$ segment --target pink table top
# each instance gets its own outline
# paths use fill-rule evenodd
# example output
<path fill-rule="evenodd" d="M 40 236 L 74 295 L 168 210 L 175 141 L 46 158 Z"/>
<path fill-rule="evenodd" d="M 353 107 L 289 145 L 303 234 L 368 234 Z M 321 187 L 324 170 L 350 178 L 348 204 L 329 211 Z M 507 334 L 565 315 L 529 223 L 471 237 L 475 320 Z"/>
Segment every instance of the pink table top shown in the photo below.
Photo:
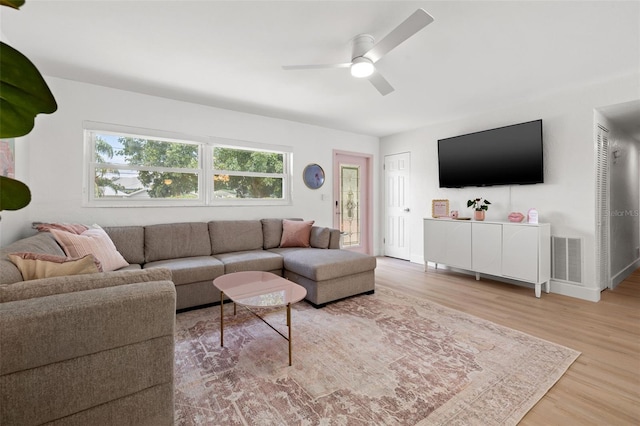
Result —
<path fill-rule="evenodd" d="M 297 284 L 276 275 L 272 273 L 259 271 L 246 271 L 226 274 L 213 280 L 213 285 L 221 291 L 237 304 L 254 307 L 273 307 L 284 306 L 295 303 L 303 299 L 307 293 L 305 288 Z"/>

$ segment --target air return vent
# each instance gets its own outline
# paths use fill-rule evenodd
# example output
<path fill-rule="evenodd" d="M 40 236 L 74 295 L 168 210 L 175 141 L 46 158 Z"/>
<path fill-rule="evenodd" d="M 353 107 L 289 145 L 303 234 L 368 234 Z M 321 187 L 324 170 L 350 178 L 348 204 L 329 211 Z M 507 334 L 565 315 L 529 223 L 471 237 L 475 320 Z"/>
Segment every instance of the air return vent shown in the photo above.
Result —
<path fill-rule="evenodd" d="M 582 283 L 582 238 L 572 238 L 552 236 L 552 257 L 553 261 L 552 268 L 552 278 L 556 280 L 565 281 L 575 283 Z"/>

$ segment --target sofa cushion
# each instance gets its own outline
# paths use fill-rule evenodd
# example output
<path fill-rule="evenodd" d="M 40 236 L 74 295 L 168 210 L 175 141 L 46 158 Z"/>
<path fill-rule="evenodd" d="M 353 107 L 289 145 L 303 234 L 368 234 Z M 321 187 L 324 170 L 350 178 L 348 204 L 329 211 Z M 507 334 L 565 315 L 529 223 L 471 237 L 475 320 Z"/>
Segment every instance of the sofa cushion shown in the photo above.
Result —
<path fill-rule="evenodd" d="M 316 248 L 325 249 L 329 248 L 331 233 L 329 228 L 313 226 L 311 229 L 310 239 L 309 243 L 311 247 Z"/>
<path fill-rule="evenodd" d="M 243 271 L 266 271 L 281 270 L 283 267 L 283 258 L 278 254 L 262 250 L 249 251 L 225 253 L 214 256 L 218 259 L 225 265 L 225 273 L 229 273 Z"/>
<path fill-rule="evenodd" d="M 212 221 L 208 223 L 211 243 L 211 250 L 214 255 L 223 253 L 263 249 L 263 239 L 262 222 L 259 220 L 229 220 L 227 221 Z"/>
<path fill-rule="evenodd" d="M 8 254 L 9 259 L 17 266 L 21 273 L 24 281 L 29 280 L 59 276 L 89 274 L 101 272 L 102 270 L 100 263 L 93 255 L 89 254 L 79 258 L 69 258 L 65 257 L 39 253 L 23 252 Z"/>
<path fill-rule="evenodd" d="M 50 231 L 63 248 L 67 256 L 75 258 L 84 256 L 88 254 L 92 254 L 100 261 L 103 271 L 112 271 L 127 266 L 128 263 L 117 250 L 110 238 L 102 228 L 98 227 L 93 227 L 79 235 L 60 230 L 52 229 Z"/>
<path fill-rule="evenodd" d="M 341 231 L 338 229 L 330 229 L 330 240 L 328 248 L 331 249 L 340 249 L 341 247 L 341 242 L 342 238 Z"/>
<path fill-rule="evenodd" d="M 131 264 L 141 264 L 145 262 L 144 253 L 144 226 L 114 226 L 112 227 L 105 227 L 103 228 L 109 236 L 119 252 L 120 252 L 127 262 Z"/>
<path fill-rule="evenodd" d="M 311 229 L 315 221 L 292 221 L 284 219 L 283 222 L 283 229 L 280 247 L 310 247 L 310 241 Z"/>
<path fill-rule="evenodd" d="M 305 249 L 280 250 L 279 254 L 284 257 L 284 268 L 295 273 L 315 281 L 322 281 L 350 275 L 367 271 L 374 270 L 376 266 L 376 258 L 372 256 L 345 250 L 329 250 L 310 248 Z"/>
<path fill-rule="evenodd" d="M 196 282 L 212 280 L 224 274 L 224 266 L 220 260 L 210 256 L 195 256 L 197 257 L 180 258 L 149 262 L 144 265 L 145 270 L 156 268 L 165 268 L 170 270 L 172 275 L 172 280 L 175 285 L 187 284 Z"/>
<path fill-rule="evenodd" d="M 208 231 L 207 224 L 203 222 L 189 222 L 185 223 L 162 224 L 146 226 L 144 230 L 144 249 L 146 262 L 151 262 L 168 259 L 174 259 L 198 256 L 209 256 L 211 253 L 211 245 Z"/>
<path fill-rule="evenodd" d="M 22 275 L 17 267 L 8 259 L 7 254 L 15 252 L 27 252 L 42 253 L 65 257 L 65 253 L 50 233 L 38 233 L 38 234 L 19 240 L 5 247 L 0 249 L 0 284 L 9 284 L 23 281 Z"/>
<path fill-rule="evenodd" d="M 130 264 L 127 266 L 119 269 L 116 271 L 123 271 L 138 270 L 142 269 L 142 265 L 140 264 Z"/>
<path fill-rule="evenodd" d="M 263 249 L 269 249 L 279 247 L 282 235 L 282 219 L 261 219 L 263 234 Z"/>

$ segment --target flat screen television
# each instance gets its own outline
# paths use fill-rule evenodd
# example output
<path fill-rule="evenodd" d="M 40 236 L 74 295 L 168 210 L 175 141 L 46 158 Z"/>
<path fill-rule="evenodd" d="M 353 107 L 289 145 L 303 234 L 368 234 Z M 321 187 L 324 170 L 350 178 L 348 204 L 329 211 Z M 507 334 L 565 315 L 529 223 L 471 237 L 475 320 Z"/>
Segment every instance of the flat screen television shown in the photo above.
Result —
<path fill-rule="evenodd" d="M 543 183 L 543 161 L 542 120 L 527 122 L 479 132 L 438 140 L 439 183 L 441 188 L 456 188 L 470 186 L 482 186 Z"/>

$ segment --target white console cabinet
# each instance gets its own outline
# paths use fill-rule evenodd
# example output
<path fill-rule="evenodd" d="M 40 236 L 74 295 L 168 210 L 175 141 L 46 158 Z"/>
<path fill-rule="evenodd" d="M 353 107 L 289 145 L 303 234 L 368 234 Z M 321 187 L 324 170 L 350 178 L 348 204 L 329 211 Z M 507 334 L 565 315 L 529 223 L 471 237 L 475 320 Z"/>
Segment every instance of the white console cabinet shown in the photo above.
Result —
<path fill-rule="evenodd" d="M 545 284 L 545 291 L 549 294 L 549 286 L 551 263 L 550 224 L 535 224 L 500 222 L 469 221 L 424 218 L 424 250 L 425 270 L 428 262 L 468 270 L 475 272 L 478 280 L 481 273 L 535 284 L 535 297 L 540 297 L 542 284 Z"/>

